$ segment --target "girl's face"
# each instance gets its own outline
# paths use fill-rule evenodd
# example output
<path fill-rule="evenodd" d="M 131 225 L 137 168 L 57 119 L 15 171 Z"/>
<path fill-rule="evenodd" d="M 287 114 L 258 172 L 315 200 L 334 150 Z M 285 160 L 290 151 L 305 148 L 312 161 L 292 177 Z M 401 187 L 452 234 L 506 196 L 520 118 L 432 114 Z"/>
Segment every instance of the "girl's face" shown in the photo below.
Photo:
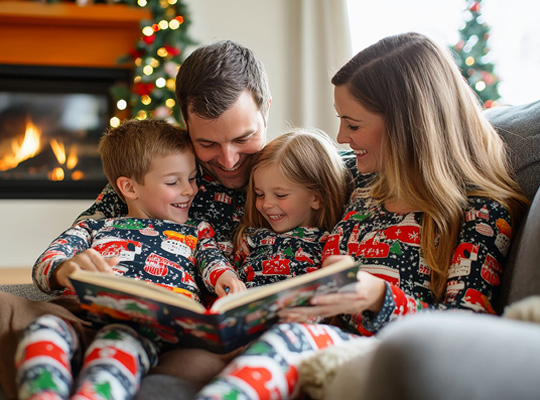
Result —
<path fill-rule="evenodd" d="M 334 106 L 340 120 L 340 125 L 337 140 L 340 143 L 347 143 L 355 153 L 358 170 L 363 174 L 367 174 L 382 171 L 384 163 L 382 148 L 383 142 L 386 132 L 384 120 L 381 115 L 370 112 L 355 99 L 346 86 L 341 85 L 334 88 Z"/>
<path fill-rule="evenodd" d="M 320 206 L 320 200 L 318 196 L 308 191 L 300 185 L 293 183 L 286 179 L 276 166 L 271 165 L 256 169 L 253 174 L 254 185 L 254 189 L 256 200 L 255 204 L 257 209 L 268 222 L 276 233 L 284 233 L 300 226 L 309 226 L 312 216 L 313 210 L 318 210 Z"/>

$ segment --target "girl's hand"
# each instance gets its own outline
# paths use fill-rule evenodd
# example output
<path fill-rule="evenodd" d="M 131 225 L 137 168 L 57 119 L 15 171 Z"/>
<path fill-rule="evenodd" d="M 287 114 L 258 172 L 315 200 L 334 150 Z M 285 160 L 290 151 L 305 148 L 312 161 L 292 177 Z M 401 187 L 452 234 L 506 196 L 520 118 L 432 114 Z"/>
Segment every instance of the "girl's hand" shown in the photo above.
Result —
<path fill-rule="evenodd" d="M 56 289 L 66 287 L 73 289 L 68 278 L 69 275 L 77 270 L 83 270 L 108 273 L 114 274 L 113 267 L 118 264 L 118 257 L 105 258 L 98 252 L 93 249 L 88 249 L 63 262 L 55 271 L 51 280 L 51 288 Z"/>
<path fill-rule="evenodd" d="M 386 291 L 385 281 L 367 272 L 359 271 L 357 275 L 357 282 L 346 286 L 336 293 L 328 294 L 315 297 L 311 300 L 312 307 L 298 307 L 281 310 L 278 314 L 288 322 L 304 322 L 313 317 L 329 317 L 341 314 L 356 314 L 368 310 L 378 313 L 381 309 L 383 304 Z"/>
<path fill-rule="evenodd" d="M 219 298 L 228 294 L 240 292 L 247 290 L 245 284 L 238 278 L 234 272 L 230 271 L 226 271 L 218 278 L 215 287 L 215 291 Z"/>

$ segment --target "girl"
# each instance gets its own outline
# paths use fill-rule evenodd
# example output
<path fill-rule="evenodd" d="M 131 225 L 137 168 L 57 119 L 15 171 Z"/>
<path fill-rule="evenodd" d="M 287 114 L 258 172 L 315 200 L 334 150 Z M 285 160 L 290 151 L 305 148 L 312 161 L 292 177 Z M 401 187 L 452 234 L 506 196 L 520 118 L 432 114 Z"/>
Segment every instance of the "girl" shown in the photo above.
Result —
<path fill-rule="evenodd" d="M 233 240 L 236 271 L 225 268 L 206 269 L 203 274 L 207 286 L 216 292 L 219 296 L 274 282 L 312 271 L 320 267 L 322 249 L 329 232 L 341 216 L 348 189 L 348 173 L 335 146 L 327 136 L 321 133 L 302 131 L 292 131 L 278 137 L 268 144 L 256 155 L 248 185 L 244 216 Z"/>

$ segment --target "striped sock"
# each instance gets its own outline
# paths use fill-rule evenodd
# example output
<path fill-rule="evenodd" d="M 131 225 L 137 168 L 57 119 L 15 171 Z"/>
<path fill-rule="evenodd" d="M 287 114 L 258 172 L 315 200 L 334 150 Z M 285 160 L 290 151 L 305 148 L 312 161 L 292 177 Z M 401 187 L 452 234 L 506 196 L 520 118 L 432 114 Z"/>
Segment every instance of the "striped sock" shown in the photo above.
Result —
<path fill-rule="evenodd" d="M 111 324 L 100 330 L 92 343 L 85 353 L 83 366 L 76 384 L 76 392 L 70 399 L 77 400 L 127 400 L 132 398 L 138 390 L 142 377 L 157 361 L 157 351 L 154 345 L 147 339 L 140 336 L 132 329 L 126 326 L 118 324 Z"/>
<path fill-rule="evenodd" d="M 35 320 L 23 332 L 16 351 L 15 362 L 17 370 L 18 399 L 67 399 L 69 395 L 73 378 L 72 377 L 71 361 L 79 345 L 77 335 L 70 325 L 58 317 L 51 315 L 44 315 Z"/>

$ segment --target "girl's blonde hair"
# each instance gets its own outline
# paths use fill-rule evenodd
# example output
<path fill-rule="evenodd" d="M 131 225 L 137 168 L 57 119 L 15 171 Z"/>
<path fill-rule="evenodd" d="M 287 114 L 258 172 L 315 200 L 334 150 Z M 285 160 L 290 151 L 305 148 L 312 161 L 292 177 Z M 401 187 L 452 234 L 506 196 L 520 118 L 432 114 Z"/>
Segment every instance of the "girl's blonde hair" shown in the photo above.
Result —
<path fill-rule="evenodd" d="M 260 168 L 271 166 L 277 166 L 285 179 L 299 185 L 320 198 L 321 205 L 318 210 L 313 210 L 310 225 L 328 231 L 332 229 L 342 216 L 345 201 L 349 193 L 350 181 L 349 174 L 342 160 L 334 143 L 323 133 L 319 131 L 294 130 L 279 136 L 266 145 L 260 152 L 255 155 L 248 185 L 244 216 L 235 234 L 234 241 L 235 246 L 239 246 L 246 228 L 251 227 L 272 229 L 271 226 L 255 207 L 256 199 L 254 188 L 254 172 Z"/>
<path fill-rule="evenodd" d="M 444 294 L 452 252 L 455 248 L 468 196 L 483 196 L 497 201 L 509 210 L 515 224 L 528 206 L 528 201 L 511 175 L 505 145 L 500 137 L 482 114 L 477 97 L 465 81 L 451 55 L 425 36 L 415 33 L 407 33 L 385 38 L 357 54 L 335 74 L 331 82 L 337 86 L 344 85 L 362 106 L 384 118 L 386 126 L 386 136 L 383 142 L 384 167 L 363 195 L 373 197 L 380 205 L 392 199 L 402 201 L 423 212 L 421 248 L 423 256 L 431 270 L 431 282 L 433 295 L 440 300 Z"/>

